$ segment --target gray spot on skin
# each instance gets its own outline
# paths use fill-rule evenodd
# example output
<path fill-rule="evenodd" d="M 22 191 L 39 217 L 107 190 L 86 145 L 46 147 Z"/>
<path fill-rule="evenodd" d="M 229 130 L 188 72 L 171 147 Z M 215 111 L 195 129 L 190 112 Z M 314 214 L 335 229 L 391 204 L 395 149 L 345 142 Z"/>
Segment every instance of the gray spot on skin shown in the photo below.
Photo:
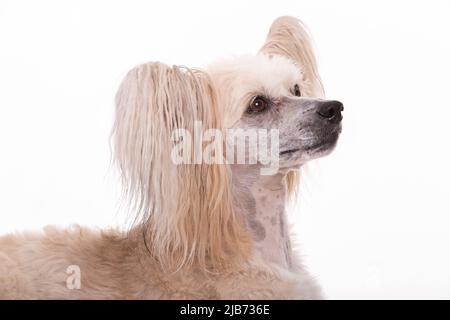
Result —
<path fill-rule="evenodd" d="M 283 238 L 285 237 L 284 219 L 284 211 L 282 207 L 279 207 L 278 210 L 279 221 L 280 227 L 280 233 Z"/>
<path fill-rule="evenodd" d="M 271 217 L 270 221 L 273 226 L 277 225 L 276 224 L 276 217 L 274 216 L 272 217 Z"/>
<path fill-rule="evenodd" d="M 246 206 L 247 212 L 252 215 L 256 215 L 256 204 L 254 200 L 254 198 L 251 198 L 252 201 L 251 205 Z"/>
<path fill-rule="evenodd" d="M 264 206 L 265 204 L 266 206 L 267 196 L 264 196 L 262 197 L 261 198 L 261 202 Z"/>
<path fill-rule="evenodd" d="M 256 220 L 250 218 L 248 222 L 249 226 L 253 232 L 254 237 L 255 241 L 262 241 L 265 239 L 266 235 L 266 231 L 261 223 Z"/>
<path fill-rule="evenodd" d="M 251 186 L 258 180 L 254 177 L 245 177 L 247 178 L 243 181 L 236 180 L 234 181 L 236 189 L 235 190 L 236 194 L 235 199 L 237 207 L 240 207 L 250 215 L 256 215 L 256 201 L 252 194 L 250 190 Z"/>
<path fill-rule="evenodd" d="M 284 250 L 286 262 L 287 262 L 289 267 L 291 267 L 292 266 L 291 247 L 290 239 L 288 238 L 285 244 L 285 250 Z"/>
<path fill-rule="evenodd" d="M 241 199 L 241 204 L 246 211 L 251 215 L 256 215 L 256 203 L 255 199 L 251 194 L 250 190 L 247 188 L 243 188 L 244 193 L 248 196 L 243 199 Z"/>

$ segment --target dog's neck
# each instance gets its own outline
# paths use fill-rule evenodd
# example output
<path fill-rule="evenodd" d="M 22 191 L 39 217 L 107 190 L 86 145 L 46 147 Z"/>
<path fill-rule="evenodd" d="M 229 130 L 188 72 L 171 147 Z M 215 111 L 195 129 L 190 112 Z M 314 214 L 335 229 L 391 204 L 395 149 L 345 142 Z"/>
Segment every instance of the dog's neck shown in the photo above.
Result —
<path fill-rule="evenodd" d="M 237 165 L 232 167 L 233 177 L 233 189 L 235 205 L 239 208 L 239 213 L 243 216 L 246 226 L 254 241 L 255 245 L 255 249 L 265 260 L 282 266 L 287 268 L 291 268 L 291 262 L 292 252 L 285 208 L 286 202 L 286 196 L 285 173 L 279 173 L 270 176 L 266 175 L 260 175 L 259 169 L 251 166 L 241 166 Z"/>

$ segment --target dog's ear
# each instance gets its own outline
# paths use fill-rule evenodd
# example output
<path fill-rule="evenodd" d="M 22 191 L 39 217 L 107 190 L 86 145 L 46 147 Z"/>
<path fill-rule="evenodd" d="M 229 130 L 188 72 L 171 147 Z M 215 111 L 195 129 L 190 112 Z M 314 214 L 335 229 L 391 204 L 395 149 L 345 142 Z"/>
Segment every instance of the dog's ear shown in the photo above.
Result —
<path fill-rule="evenodd" d="M 207 74 L 203 72 L 175 66 L 171 67 L 160 63 L 147 63 L 132 69 L 124 79 L 116 96 L 116 118 L 113 131 L 115 159 L 120 170 L 126 193 L 137 215 L 136 224 L 143 229 L 141 235 L 146 246 L 166 270 L 172 271 L 178 268 L 195 265 L 199 265 L 205 270 L 228 265 L 246 256 L 248 251 L 248 239 L 233 210 L 229 172 L 226 165 L 201 163 L 193 164 L 175 164 L 172 155 L 174 144 L 173 138 L 178 129 L 182 129 L 194 135 L 196 121 L 201 121 L 204 130 L 212 128 L 222 130 L 222 120 L 217 110 L 217 94 Z M 187 148 L 191 148 L 191 144 L 187 144 Z"/>
<path fill-rule="evenodd" d="M 271 26 L 264 45 L 259 52 L 269 55 L 282 55 L 292 60 L 302 70 L 304 81 L 302 91 L 306 95 L 312 97 L 323 97 L 323 86 L 318 71 L 317 64 L 314 53 L 311 40 L 306 28 L 300 20 L 293 17 L 283 16 L 275 20 Z"/>

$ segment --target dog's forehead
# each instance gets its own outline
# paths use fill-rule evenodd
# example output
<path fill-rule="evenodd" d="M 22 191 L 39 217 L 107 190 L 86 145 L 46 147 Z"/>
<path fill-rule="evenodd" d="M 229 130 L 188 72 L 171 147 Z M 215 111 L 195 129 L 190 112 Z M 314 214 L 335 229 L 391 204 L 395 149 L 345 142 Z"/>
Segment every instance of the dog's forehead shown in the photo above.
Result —
<path fill-rule="evenodd" d="M 302 77 L 300 68 L 287 58 L 278 55 L 270 56 L 263 54 L 259 54 L 254 56 L 243 56 L 232 59 L 221 61 L 209 67 L 209 71 L 213 77 L 218 82 L 220 87 L 225 81 L 234 90 L 239 90 L 235 94 L 262 93 L 276 97 L 285 94 L 288 89 L 296 83 L 300 82 Z"/>

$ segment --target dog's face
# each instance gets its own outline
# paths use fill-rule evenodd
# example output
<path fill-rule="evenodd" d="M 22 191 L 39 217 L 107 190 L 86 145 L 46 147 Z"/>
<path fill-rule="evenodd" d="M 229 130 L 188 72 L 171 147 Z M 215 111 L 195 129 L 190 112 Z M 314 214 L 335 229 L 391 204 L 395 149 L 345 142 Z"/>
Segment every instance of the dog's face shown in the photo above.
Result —
<path fill-rule="evenodd" d="M 255 56 L 249 56 L 227 61 L 211 66 L 210 72 L 216 83 L 227 119 L 226 125 L 228 128 L 277 130 L 279 138 L 279 168 L 292 168 L 297 167 L 309 160 L 323 156 L 331 152 L 335 146 L 341 131 L 341 124 L 343 107 L 342 102 L 308 97 L 305 88 L 307 84 L 304 80 L 300 69 L 290 60 L 281 56 L 269 56 L 262 54 Z"/>

